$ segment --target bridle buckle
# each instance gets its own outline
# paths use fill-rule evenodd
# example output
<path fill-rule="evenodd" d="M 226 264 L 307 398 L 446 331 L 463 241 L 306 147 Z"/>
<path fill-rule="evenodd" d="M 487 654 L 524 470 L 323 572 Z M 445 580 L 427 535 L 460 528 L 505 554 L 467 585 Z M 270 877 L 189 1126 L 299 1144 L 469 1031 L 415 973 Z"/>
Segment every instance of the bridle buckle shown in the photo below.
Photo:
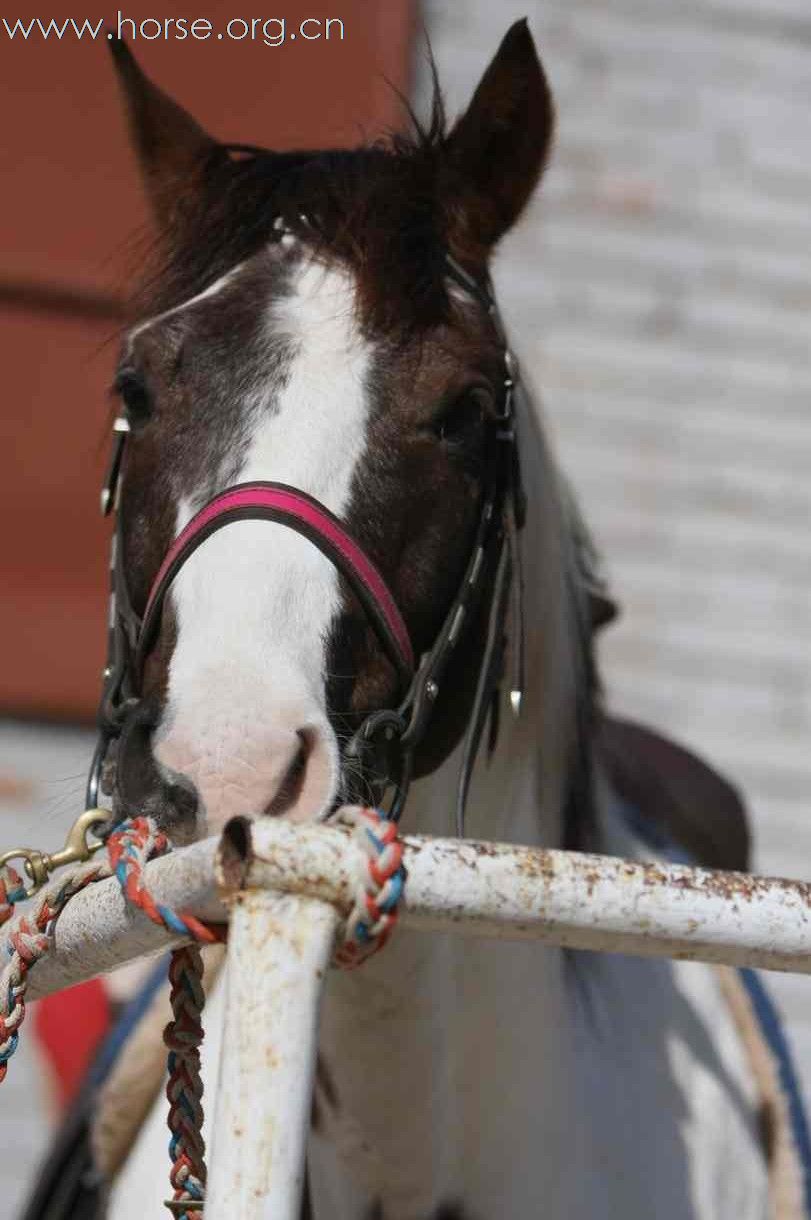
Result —
<path fill-rule="evenodd" d="M 101 515 L 106 518 L 117 506 L 119 485 L 125 445 L 127 437 L 131 430 L 129 420 L 124 416 L 119 416 L 114 420 L 113 429 L 114 438 L 112 452 L 103 483 L 100 500 Z"/>

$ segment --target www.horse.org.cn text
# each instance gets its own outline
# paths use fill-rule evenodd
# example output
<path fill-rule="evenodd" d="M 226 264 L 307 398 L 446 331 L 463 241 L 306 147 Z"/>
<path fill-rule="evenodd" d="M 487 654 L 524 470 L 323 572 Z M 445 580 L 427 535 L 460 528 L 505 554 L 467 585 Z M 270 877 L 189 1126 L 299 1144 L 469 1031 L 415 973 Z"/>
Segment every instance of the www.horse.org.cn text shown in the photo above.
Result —
<path fill-rule="evenodd" d="M 277 47 L 298 39 L 306 42 L 325 41 L 344 41 L 345 27 L 342 18 L 305 18 L 295 24 L 282 17 L 233 17 L 220 27 L 205 17 L 148 17 L 137 19 L 128 17 L 119 10 L 114 24 L 103 18 L 0 18 L 0 30 L 9 40 L 98 41 L 124 38 L 130 41 L 153 41 L 193 42 L 222 41 L 259 43 L 269 47 Z"/>

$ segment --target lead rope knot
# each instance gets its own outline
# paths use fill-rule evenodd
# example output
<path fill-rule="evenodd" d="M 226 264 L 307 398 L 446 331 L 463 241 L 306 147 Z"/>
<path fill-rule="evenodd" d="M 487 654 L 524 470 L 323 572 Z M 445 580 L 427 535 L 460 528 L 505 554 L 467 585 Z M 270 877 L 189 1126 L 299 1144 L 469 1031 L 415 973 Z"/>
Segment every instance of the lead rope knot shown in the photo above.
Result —
<path fill-rule="evenodd" d="M 333 955 L 335 964 L 344 969 L 354 969 L 385 946 L 396 924 L 398 907 L 403 894 L 407 875 L 403 860 L 403 845 L 398 836 L 397 825 L 376 808 L 347 805 L 338 811 L 331 822 L 352 827 L 354 841 L 361 851 L 357 873 L 358 889 L 354 905 L 344 926 L 343 939 Z"/>

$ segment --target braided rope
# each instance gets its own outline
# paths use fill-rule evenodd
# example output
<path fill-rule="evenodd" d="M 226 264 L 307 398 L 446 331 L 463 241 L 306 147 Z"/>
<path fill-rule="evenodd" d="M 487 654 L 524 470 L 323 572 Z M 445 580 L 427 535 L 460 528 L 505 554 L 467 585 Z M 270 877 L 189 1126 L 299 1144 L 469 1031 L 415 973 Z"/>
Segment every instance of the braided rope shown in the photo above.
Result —
<path fill-rule="evenodd" d="M 335 950 L 334 963 L 344 969 L 354 969 L 385 946 L 396 924 L 398 905 L 403 893 L 407 874 L 403 862 L 403 846 L 398 837 L 397 825 L 378 810 L 369 807 L 347 806 L 338 811 L 334 820 L 354 828 L 353 838 L 363 854 L 357 875 L 358 891 L 355 903 L 344 927 L 342 944 Z"/>
<path fill-rule="evenodd" d="M 10 865 L 0 869 L 0 928 L 12 917 L 16 905 L 25 899 L 26 893 L 24 882 L 18 873 Z"/>
<path fill-rule="evenodd" d="M 151 920 L 176 935 L 189 936 L 201 943 L 215 943 L 225 939 L 222 931 L 208 926 L 193 916 L 176 912 L 171 908 L 155 901 L 146 888 L 143 877 L 143 869 L 148 859 L 160 856 L 171 850 L 171 843 L 151 818 L 138 817 L 121 824 L 109 837 L 107 844 L 109 861 L 126 899 L 144 913 Z"/>
<path fill-rule="evenodd" d="M 52 948 L 55 921 L 74 894 L 93 882 L 114 874 L 127 901 L 173 934 L 193 937 L 195 941 L 209 943 L 222 939 L 221 932 L 154 900 L 144 884 L 143 871 L 146 861 L 169 851 L 172 845 L 151 819 L 137 818 L 122 824 L 107 840 L 107 860 L 97 860 L 72 871 L 41 891 L 31 912 L 17 916 L 7 935 L 10 957 L 0 976 L 0 1084 L 7 1074 L 7 1063 L 17 1048 L 20 1028 L 25 1016 L 25 999 L 29 969 Z M 205 1179 L 199 1047 L 202 1041 L 202 960 L 196 944 L 173 951 L 170 964 L 172 1019 L 163 1035 L 168 1048 L 168 1085 L 171 1170 L 170 1179 L 174 1191 L 173 1210 L 182 1218 L 201 1208 Z M 0 927 L 11 921 L 16 905 L 28 897 L 21 876 L 9 866 L 0 870 Z"/>
<path fill-rule="evenodd" d="M 16 917 L 7 934 L 8 960 L 0 973 L 0 1084 L 5 1079 L 9 1060 L 17 1048 L 20 1028 L 24 1020 L 28 974 L 32 966 L 52 948 L 54 925 L 60 913 L 74 895 L 91 883 L 110 875 L 109 865 L 102 860 L 85 865 L 40 891 L 32 910 Z M 0 926 L 10 921 L 16 905 L 28 896 L 19 875 L 11 868 L 0 869 Z"/>
<path fill-rule="evenodd" d="M 189 1217 L 189 1204 L 203 1205 L 206 1180 L 205 1145 L 202 1133 L 203 1116 L 202 1101 L 203 1087 L 200 1075 L 200 1048 L 203 1038 L 201 1017 L 204 1001 L 202 982 L 203 968 L 202 956 L 197 944 L 175 951 L 172 955 L 169 972 L 173 1018 L 164 1031 L 164 1042 L 169 1050 L 166 1095 L 169 1104 L 168 1125 L 171 1135 L 169 1149 L 171 1163 L 170 1180 L 173 1190 L 173 1209 L 179 1217 Z"/>
<path fill-rule="evenodd" d="M 144 884 L 143 869 L 148 859 L 170 850 L 170 842 L 150 818 L 136 818 L 124 824 L 109 837 L 108 852 L 111 866 L 127 900 L 147 915 L 152 921 L 176 934 L 192 936 L 197 943 L 174 950 L 171 955 L 169 973 L 171 988 L 170 998 L 173 1016 L 164 1033 L 164 1041 L 169 1051 L 167 1085 L 170 1169 L 170 1182 L 174 1192 L 170 1208 L 182 1220 L 191 1220 L 192 1213 L 199 1214 L 204 1197 L 206 1177 L 205 1146 L 202 1134 L 203 1112 L 202 1102 L 203 1088 L 200 1072 L 200 1048 L 203 1039 L 202 1012 L 205 1000 L 202 984 L 203 965 L 198 943 L 213 943 L 225 939 L 223 930 L 211 928 L 190 915 L 180 913 L 154 900 Z"/>

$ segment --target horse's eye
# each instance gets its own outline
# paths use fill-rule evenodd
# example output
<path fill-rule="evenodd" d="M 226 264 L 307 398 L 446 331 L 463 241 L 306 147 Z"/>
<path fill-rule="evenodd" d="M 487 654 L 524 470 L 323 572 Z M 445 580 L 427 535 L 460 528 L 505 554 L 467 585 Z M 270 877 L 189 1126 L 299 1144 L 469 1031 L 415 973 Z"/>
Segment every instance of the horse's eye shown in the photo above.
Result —
<path fill-rule="evenodd" d="M 135 427 L 146 422 L 152 413 L 152 403 L 149 389 L 141 375 L 136 370 L 129 368 L 123 368 L 117 373 L 113 385 L 113 390 L 121 400 L 131 425 Z"/>
<path fill-rule="evenodd" d="M 487 391 L 481 388 L 470 388 L 463 392 L 447 404 L 439 413 L 433 424 L 433 429 L 440 440 L 457 445 L 475 441 L 478 437 L 487 412 L 488 400 Z"/>

